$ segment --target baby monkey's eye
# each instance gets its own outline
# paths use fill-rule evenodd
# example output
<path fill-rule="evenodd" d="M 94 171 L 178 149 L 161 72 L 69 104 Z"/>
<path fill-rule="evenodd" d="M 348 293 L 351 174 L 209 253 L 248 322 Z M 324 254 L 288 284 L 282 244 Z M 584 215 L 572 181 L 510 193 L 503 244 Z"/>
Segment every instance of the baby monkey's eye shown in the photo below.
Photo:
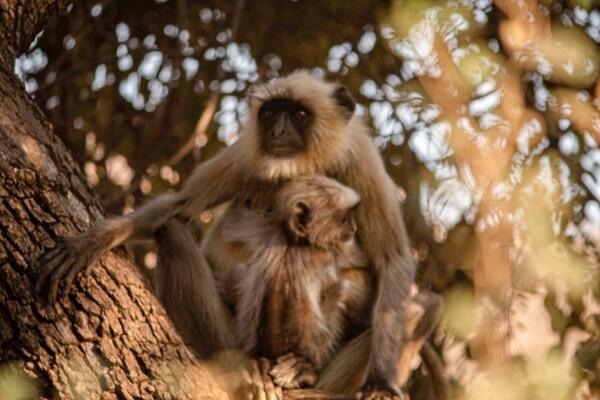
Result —
<path fill-rule="evenodd" d="M 274 113 L 271 111 L 265 111 L 263 115 L 265 118 L 270 119 L 274 117 Z"/>
<path fill-rule="evenodd" d="M 347 212 L 349 213 L 345 213 L 342 218 L 342 224 L 348 224 L 352 222 L 352 219 L 353 217 L 351 212 Z"/>

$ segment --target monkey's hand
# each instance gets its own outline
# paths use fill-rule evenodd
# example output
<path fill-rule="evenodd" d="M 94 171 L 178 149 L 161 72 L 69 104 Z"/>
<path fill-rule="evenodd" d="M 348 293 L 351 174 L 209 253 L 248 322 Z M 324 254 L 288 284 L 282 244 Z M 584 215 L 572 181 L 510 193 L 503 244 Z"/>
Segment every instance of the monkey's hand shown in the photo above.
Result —
<path fill-rule="evenodd" d="M 257 360 L 252 360 L 247 370 L 247 381 L 243 388 L 242 393 L 238 393 L 235 398 L 238 400 L 282 400 L 283 398 L 282 388 L 275 385 L 268 373 L 271 367 L 269 361 L 264 358 L 260 358 Z"/>
<path fill-rule="evenodd" d="M 49 303 L 55 303 L 59 290 L 59 284 L 63 283 L 62 289 L 64 293 L 68 292 L 77 273 L 86 269 L 93 264 L 103 255 L 107 248 L 106 244 L 101 240 L 95 240 L 94 236 L 88 233 L 84 233 L 78 237 L 68 240 L 44 255 L 37 262 L 39 267 L 40 273 L 36 283 L 36 291 L 38 295 L 42 295 L 47 288 L 47 297 Z"/>
<path fill-rule="evenodd" d="M 269 372 L 275 383 L 280 386 L 286 389 L 294 389 L 302 387 L 311 387 L 316 383 L 317 377 L 317 373 L 315 367 L 304 358 L 291 353 L 285 355 L 280 357 L 276 360 L 276 364 Z"/>

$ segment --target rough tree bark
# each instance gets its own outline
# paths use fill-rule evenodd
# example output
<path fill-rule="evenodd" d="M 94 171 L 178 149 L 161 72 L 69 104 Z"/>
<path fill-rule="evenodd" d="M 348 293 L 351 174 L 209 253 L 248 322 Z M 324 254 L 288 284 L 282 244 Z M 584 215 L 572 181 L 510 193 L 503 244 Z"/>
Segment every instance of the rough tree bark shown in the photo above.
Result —
<path fill-rule="evenodd" d="M 209 373 L 186 347 L 166 317 L 161 307 L 146 289 L 134 266 L 123 255 L 109 254 L 85 277 L 79 280 L 77 290 L 53 308 L 33 296 L 33 283 L 38 273 L 32 262 L 42 253 L 54 247 L 61 238 L 73 235 L 89 226 L 102 215 L 100 203 L 90 192 L 80 171 L 67 150 L 52 132 L 52 128 L 43 114 L 26 93 L 23 86 L 12 72 L 15 56 L 25 50 L 50 16 L 66 8 L 67 1 L 0 0 L 0 365 L 14 365 L 37 380 L 41 397 L 78 398 L 90 399 L 101 398 L 185 398 L 196 397 L 222 399 L 226 397 Z"/>

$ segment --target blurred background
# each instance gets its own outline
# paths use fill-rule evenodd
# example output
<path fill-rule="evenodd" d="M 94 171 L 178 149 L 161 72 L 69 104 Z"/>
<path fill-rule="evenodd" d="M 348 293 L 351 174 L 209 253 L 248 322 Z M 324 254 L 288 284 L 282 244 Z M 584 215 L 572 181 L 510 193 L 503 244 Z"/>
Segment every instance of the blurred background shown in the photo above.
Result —
<path fill-rule="evenodd" d="M 127 213 L 151 196 L 177 188 L 195 166 L 235 140 L 246 113 L 244 94 L 249 85 L 304 68 L 347 85 L 360 104 L 358 112 L 373 126 L 374 138 L 398 187 L 419 270 L 419 285 L 444 294 L 447 310 L 433 340 L 444 359 L 457 399 L 580 399 L 600 397 L 600 310 L 598 278 L 600 227 L 600 46 L 600 0 L 413 0 L 296 1 L 81 0 L 66 15 L 51 22 L 28 52 L 17 60 L 15 70 L 79 162 L 91 186 L 100 194 L 109 214 Z M 138 263 L 152 270 L 157 260 L 151 247 L 132 248 Z M 428 385 L 419 371 L 412 378 L 412 399 L 423 398 Z M 209 225 L 214 214 L 206 212 L 199 219 Z"/>

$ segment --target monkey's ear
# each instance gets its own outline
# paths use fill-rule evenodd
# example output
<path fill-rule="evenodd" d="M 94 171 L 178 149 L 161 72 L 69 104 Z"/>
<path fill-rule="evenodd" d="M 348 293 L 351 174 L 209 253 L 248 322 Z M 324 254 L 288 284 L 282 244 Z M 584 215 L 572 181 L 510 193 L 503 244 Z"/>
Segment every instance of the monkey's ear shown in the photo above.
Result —
<path fill-rule="evenodd" d="M 294 204 L 293 211 L 291 218 L 289 222 L 289 228 L 292 234 L 299 238 L 306 238 L 308 231 L 308 224 L 310 220 L 310 209 L 308 205 L 303 201 L 299 201 Z"/>
<path fill-rule="evenodd" d="M 351 119 L 355 111 L 356 103 L 349 91 L 342 85 L 338 85 L 334 91 L 333 96 L 337 104 L 341 107 L 342 111 L 342 116 L 347 120 Z"/>

